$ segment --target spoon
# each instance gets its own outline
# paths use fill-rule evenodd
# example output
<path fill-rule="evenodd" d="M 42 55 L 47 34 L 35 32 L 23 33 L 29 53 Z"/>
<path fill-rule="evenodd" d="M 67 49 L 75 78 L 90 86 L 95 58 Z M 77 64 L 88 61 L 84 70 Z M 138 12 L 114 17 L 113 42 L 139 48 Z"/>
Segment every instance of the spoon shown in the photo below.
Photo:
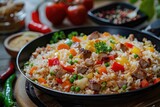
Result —
<path fill-rule="evenodd" d="M 135 10 L 127 14 L 127 17 L 131 19 L 132 18 L 136 17 L 137 15 L 137 13 L 139 9 L 137 7 Z"/>

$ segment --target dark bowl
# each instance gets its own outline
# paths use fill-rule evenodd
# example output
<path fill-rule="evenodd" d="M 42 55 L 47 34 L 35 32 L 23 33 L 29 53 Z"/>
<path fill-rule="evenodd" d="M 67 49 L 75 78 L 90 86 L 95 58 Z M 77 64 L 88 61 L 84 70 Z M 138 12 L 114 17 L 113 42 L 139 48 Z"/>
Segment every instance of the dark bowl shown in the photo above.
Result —
<path fill-rule="evenodd" d="M 140 15 L 140 18 L 138 18 L 135 20 L 127 22 L 120 24 L 115 24 L 108 19 L 101 18 L 95 15 L 94 14 L 101 11 L 105 10 L 109 10 L 117 7 L 118 6 L 122 7 L 120 8 L 125 8 L 133 10 L 137 9 L 136 8 L 136 7 L 128 3 L 120 2 L 115 2 L 110 4 L 109 4 L 101 7 L 90 10 L 88 13 L 89 16 L 92 21 L 100 25 L 109 25 L 120 26 L 131 27 L 135 27 L 141 24 L 145 21 L 146 21 L 147 17 L 146 15 L 139 10 L 138 11 L 138 15 Z"/>
<path fill-rule="evenodd" d="M 32 83 L 35 87 L 44 92 L 52 96 L 56 99 L 61 102 L 66 102 L 81 105 L 87 106 L 90 105 L 91 107 L 95 107 L 99 106 L 101 107 L 105 105 L 112 104 L 110 105 L 121 104 L 126 104 L 132 102 L 136 100 L 144 100 L 153 96 L 154 96 L 153 92 L 160 89 L 160 83 L 144 88 L 139 89 L 132 91 L 127 92 L 118 94 L 104 95 L 97 94 L 93 95 L 75 94 L 64 92 L 59 91 L 50 89 L 38 84 L 26 77 L 23 70 L 23 66 L 26 61 L 29 60 L 30 57 L 32 52 L 34 52 L 37 47 L 39 47 L 46 46 L 47 42 L 48 44 L 54 32 L 53 32 L 51 33 L 50 33 L 38 38 L 30 43 L 22 49 L 20 51 L 18 54 L 16 62 L 19 70 L 28 81 Z M 96 27 L 82 27 L 67 29 L 63 29 L 66 35 L 67 34 L 73 31 L 76 31 L 80 33 L 82 32 L 86 34 L 89 34 L 93 32 L 94 31 L 104 32 L 106 31 L 111 33 L 112 34 L 119 34 L 125 36 L 127 36 L 132 33 L 133 34 L 134 34 L 136 38 L 140 41 L 142 41 L 143 38 L 148 38 L 146 39 L 151 40 L 154 45 L 156 45 L 155 49 L 156 48 L 159 52 L 160 50 L 160 39 L 154 36 L 155 35 L 150 35 L 146 33 L 128 28 L 119 27 L 109 26 L 98 26 Z"/>

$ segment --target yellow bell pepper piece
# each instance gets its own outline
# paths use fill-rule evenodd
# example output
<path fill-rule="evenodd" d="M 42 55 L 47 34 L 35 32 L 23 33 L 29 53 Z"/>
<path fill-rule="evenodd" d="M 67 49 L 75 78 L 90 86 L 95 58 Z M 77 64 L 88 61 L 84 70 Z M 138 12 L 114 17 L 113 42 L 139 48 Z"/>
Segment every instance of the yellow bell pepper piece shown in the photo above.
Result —
<path fill-rule="evenodd" d="M 86 77 L 89 79 L 93 78 L 93 73 L 89 73 L 89 75 L 88 73 Z"/>
<path fill-rule="evenodd" d="M 83 40 L 87 40 L 87 36 L 85 34 L 82 38 Z"/>
<path fill-rule="evenodd" d="M 131 53 L 138 54 L 136 55 L 141 55 L 141 51 L 138 47 L 134 46 L 131 50 Z"/>
<path fill-rule="evenodd" d="M 94 46 L 95 42 L 93 41 L 88 41 L 85 47 L 87 49 L 93 52 L 95 51 L 95 47 Z"/>
<path fill-rule="evenodd" d="M 152 52 L 156 51 L 155 50 L 154 47 L 147 47 L 146 49 Z"/>
<path fill-rule="evenodd" d="M 125 64 L 129 64 L 129 62 L 127 58 L 125 57 L 118 57 L 117 56 L 116 61 L 123 65 Z"/>

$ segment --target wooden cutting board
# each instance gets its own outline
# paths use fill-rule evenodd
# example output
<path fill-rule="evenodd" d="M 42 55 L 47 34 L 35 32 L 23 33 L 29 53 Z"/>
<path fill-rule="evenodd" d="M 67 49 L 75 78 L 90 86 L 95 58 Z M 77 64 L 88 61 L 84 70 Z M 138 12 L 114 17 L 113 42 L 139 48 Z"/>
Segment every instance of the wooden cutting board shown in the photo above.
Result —
<path fill-rule="evenodd" d="M 17 80 L 16 83 L 14 91 L 15 96 L 17 103 L 19 106 L 20 107 L 36 107 L 36 106 L 29 98 L 27 94 L 25 89 L 25 85 L 26 79 L 21 75 L 20 75 Z"/>

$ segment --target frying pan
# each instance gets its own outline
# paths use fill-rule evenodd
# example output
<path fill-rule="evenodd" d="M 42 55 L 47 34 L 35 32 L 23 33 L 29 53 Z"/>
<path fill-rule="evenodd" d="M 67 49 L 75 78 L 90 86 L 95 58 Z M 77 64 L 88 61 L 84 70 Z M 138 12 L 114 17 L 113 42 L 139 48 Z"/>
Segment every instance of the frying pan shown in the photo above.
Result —
<path fill-rule="evenodd" d="M 131 91 L 118 94 L 104 95 L 99 94 L 91 95 L 77 94 L 62 92 L 55 90 L 50 89 L 36 83 L 31 80 L 27 77 L 25 75 L 23 70 L 23 66 L 26 61 L 30 59 L 31 53 L 33 53 L 37 47 L 39 47 L 46 46 L 47 42 L 48 44 L 54 32 L 51 33 L 47 34 L 36 39 L 28 44 L 22 49 L 20 51 L 18 54 L 16 62 L 19 70 L 28 81 L 30 82 L 37 88 L 43 92 L 52 96 L 56 99 L 61 102 L 66 102 L 81 105 L 86 106 L 91 105 L 91 107 L 95 107 L 99 106 L 101 107 L 105 105 L 112 104 L 124 104 L 137 100 L 145 100 L 145 98 L 151 98 L 153 95 L 152 91 L 153 92 L 158 91 L 156 90 L 160 89 L 160 83 L 144 88 L 143 88 L 136 90 Z M 136 38 L 140 41 L 142 41 L 143 38 L 146 38 L 152 42 L 152 43 L 157 46 L 155 47 L 159 52 L 160 50 L 160 39 L 154 35 L 143 32 L 129 28 L 120 27 L 110 26 L 92 26 L 88 27 L 79 27 L 75 28 L 63 29 L 66 35 L 67 34 L 73 31 L 76 31 L 80 33 L 82 32 L 86 34 L 89 34 L 93 32 L 94 31 L 104 32 L 106 31 L 111 33 L 112 34 L 119 34 L 126 37 L 130 34 L 134 34 Z"/>

